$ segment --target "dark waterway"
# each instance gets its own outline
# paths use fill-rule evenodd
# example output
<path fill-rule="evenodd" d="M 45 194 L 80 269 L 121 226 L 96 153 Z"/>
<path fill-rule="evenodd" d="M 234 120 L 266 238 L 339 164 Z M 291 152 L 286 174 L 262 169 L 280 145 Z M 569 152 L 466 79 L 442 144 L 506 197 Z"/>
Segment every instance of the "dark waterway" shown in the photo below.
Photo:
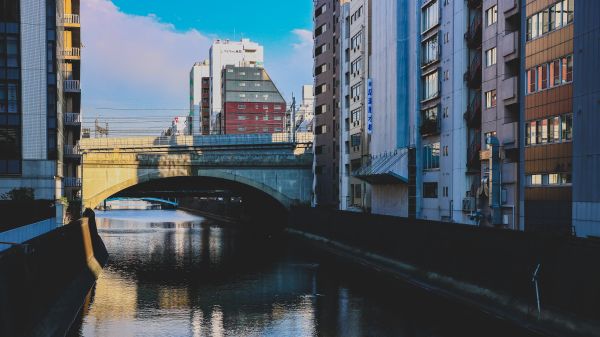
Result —
<path fill-rule="evenodd" d="M 283 236 L 267 236 L 250 229 L 243 230 L 219 225 L 180 211 L 113 211 L 97 213 L 99 232 L 110 254 L 109 263 L 88 296 L 79 317 L 72 327 L 68 336 L 380 336 L 424 337 L 469 336 L 530 336 L 507 323 L 407 287 L 373 272 L 343 263 L 301 241 Z"/>

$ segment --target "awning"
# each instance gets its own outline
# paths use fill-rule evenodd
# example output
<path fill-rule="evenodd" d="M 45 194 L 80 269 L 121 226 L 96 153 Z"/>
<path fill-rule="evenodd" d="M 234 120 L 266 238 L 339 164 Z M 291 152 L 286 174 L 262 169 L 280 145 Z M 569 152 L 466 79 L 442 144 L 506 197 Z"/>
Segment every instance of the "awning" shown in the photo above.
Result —
<path fill-rule="evenodd" d="M 407 173 L 408 169 L 407 164 L 407 157 L 408 149 L 401 149 L 394 151 L 385 153 L 371 157 L 369 164 L 355 171 L 352 175 L 357 178 L 374 185 L 381 184 L 391 184 L 408 183 Z"/>

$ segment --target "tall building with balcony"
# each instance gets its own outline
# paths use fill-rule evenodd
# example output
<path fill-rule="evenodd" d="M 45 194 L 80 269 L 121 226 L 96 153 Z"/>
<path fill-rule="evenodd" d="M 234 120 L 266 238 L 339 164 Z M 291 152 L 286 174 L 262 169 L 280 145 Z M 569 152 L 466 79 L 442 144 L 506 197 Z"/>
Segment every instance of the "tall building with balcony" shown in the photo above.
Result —
<path fill-rule="evenodd" d="M 314 60 L 315 96 L 314 151 L 315 155 L 313 193 L 313 204 L 320 207 L 338 208 L 339 198 L 339 184 L 338 180 L 339 168 L 339 119 L 338 75 L 339 59 L 339 37 L 338 18 L 340 11 L 340 2 L 344 3 L 348 0 L 314 0 Z"/>
<path fill-rule="evenodd" d="M 64 113 L 66 97 L 63 98 L 63 85 L 67 88 L 68 82 L 63 80 L 64 73 L 60 71 L 62 67 L 63 49 L 62 29 L 63 7 L 62 1 L 2 0 L 0 4 L 0 195 L 13 189 L 26 188 L 33 190 L 35 198 L 53 201 L 61 198 L 63 194 L 63 183 L 68 186 L 66 178 L 70 177 L 63 166 L 63 146 L 69 134 L 66 121 L 70 121 Z"/>
<path fill-rule="evenodd" d="M 210 64 L 208 60 L 204 60 L 203 62 L 198 62 L 194 64 L 190 72 L 190 127 L 191 133 L 195 135 L 199 134 L 204 135 L 210 134 Z"/>
<path fill-rule="evenodd" d="M 482 43 L 477 56 L 482 60 L 478 66 L 481 70 L 481 85 L 474 104 L 470 104 L 467 110 L 467 121 L 471 120 L 472 114 L 482 114 L 476 118 L 481 120 L 481 165 L 479 169 L 481 173 L 481 183 L 476 195 L 477 206 L 481 213 L 480 225 L 501 226 L 517 230 L 522 228 L 519 219 L 519 117 L 519 104 L 520 100 L 519 89 L 521 61 L 519 50 L 519 40 L 521 29 L 520 8 L 517 0 L 501 1 L 497 0 L 479 1 L 482 21 Z"/>
<path fill-rule="evenodd" d="M 62 90 L 63 94 L 63 127 L 62 131 L 63 145 L 63 175 L 64 196 L 71 200 L 80 200 L 81 186 L 81 155 L 78 148 L 78 142 L 81 137 L 81 87 L 80 83 L 81 75 L 81 44 L 80 7 L 80 0 L 56 0 L 63 1 L 62 28 L 63 33 L 61 66 L 64 83 Z"/>
<path fill-rule="evenodd" d="M 278 133 L 284 133 L 286 113 L 286 102 L 264 68 L 260 67 L 242 67 L 227 65 L 222 72 L 222 100 L 223 104 L 221 116 L 219 120 L 219 129 L 223 130 L 223 134 L 245 134 Z"/>
<path fill-rule="evenodd" d="M 222 90 L 223 86 L 222 82 L 222 72 L 226 65 L 230 65 L 240 67 L 263 67 L 264 63 L 264 51 L 262 46 L 247 39 L 241 39 L 241 41 L 219 40 L 215 40 L 212 45 L 209 52 L 210 78 L 210 101 L 209 103 L 211 111 L 210 118 L 210 134 L 220 134 L 224 132 L 220 127 L 223 120 L 221 113 L 222 105 Z"/>
<path fill-rule="evenodd" d="M 525 97 L 522 103 L 522 111 L 524 124 L 523 173 L 524 229 L 530 231 L 540 231 L 567 234 L 572 233 L 572 203 L 573 141 L 575 133 L 573 131 L 573 64 L 577 61 L 574 52 L 574 40 L 575 0 L 548 1 L 536 0 L 522 3 L 522 23 L 524 27 L 523 37 L 525 48 L 522 59 L 525 76 Z"/>

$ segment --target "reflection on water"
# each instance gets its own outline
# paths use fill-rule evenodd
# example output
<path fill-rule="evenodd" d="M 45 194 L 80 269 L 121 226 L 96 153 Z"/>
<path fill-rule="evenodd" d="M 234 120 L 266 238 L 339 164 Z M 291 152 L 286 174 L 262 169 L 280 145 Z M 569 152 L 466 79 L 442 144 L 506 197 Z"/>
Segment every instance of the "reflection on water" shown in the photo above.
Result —
<path fill-rule="evenodd" d="M 487 320 L 474 321 L 473 314 L 466 313 L 456 314 L 454 308 L 423 296 L 418 297 L 370 274 L 354 270 L 347 266 L 336 268 L 337 262 L 313 252 L 304 245 L 285 238 L 269 238 L 252 232 L 217 226 L 201 218 L 179 211 L 114 211 L 97 213 L 99 231 L 109 251 L 110 259 L 84 306 L 80 317 L 70 331 L 69 336 L 369 336 L 453 336 L 483 329 L 481 336 L 518 336 L 506 327 L 489 329 Z"/>

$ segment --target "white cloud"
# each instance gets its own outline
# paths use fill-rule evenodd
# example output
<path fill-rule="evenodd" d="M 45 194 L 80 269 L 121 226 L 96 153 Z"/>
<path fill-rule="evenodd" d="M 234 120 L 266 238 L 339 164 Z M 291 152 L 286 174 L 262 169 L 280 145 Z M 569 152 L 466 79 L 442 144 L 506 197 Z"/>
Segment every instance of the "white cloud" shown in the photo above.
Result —
<path fill-rule="evenodd" d="M 82 57 L 82 79 L 84 107 L 87 111 L 100 105 L 114 107 L 147 107 L 187 108 L 189 99 L 189 71 L 194 62 L 206 58 L 211 39 L 196 30 L 177 32 L 172 25 L 160 22 L 156 15 L 142 16 L 129 15 L 122 12 L 109 0 L 87 0 L 82 2 L 82 38 L 84 46 Z"/>
<path fill-rule="evenodd" d="M 310 30 L 302 29 L 295 29 L 291 32 L 301 41 L 298 43 L 293 44 L 295 50 L 304 50 L 308 49 L 309 52 L 311 52 L 313 47 L 314 42 L 313 38 L 312 33 Z"/>

